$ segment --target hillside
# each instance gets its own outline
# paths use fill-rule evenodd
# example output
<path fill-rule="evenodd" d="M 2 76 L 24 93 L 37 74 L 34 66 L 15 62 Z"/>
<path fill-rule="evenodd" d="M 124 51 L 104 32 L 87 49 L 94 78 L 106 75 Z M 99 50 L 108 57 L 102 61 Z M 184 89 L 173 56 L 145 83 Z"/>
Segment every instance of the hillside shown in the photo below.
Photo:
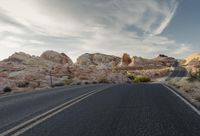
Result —
<path fill-rule="evenodd" d="M 147 59 L 140 57 L 135 56 L 131 58 L 126 52 L 122 57 L 120 57 L 98 53 L 91 54 L 87 53 L 80 56 L 74 64 L 71 59 L 66 54 L 53 51 L 46 51 L 40 55 L 42 56 L 33 56 L 22 52 L 18 52 L 13 54 L 6 59 L 0 62 L 0 90 L 2 90 L 6 87 L 9 87 L 14 90 L 19 91 L 24 91 L 41 89 L 50 87 L 51 85 L 55 86 L 59 86 L 75 84 L 103 83 L 125 83 L 130 82 L 128 77 L 128 73 L 132 73 L 133 75 L 138 76 L 142 75 L 151 78 L 157 78 L 168 75 L 169 70 L 171 65 L 176 61 L 174 58 L 168 57 L 164 55 L 160 55 L 153 59 Z M 52 85 L 50 80 L 52 79 Z"/>
<path fill-rule="evenodd" d="M 194 73 L 200 72 L 200 53 L 197 53 L 193 54 L 185 58 L 183 64 L 189 72 Z"/>
<path fill-rule="evenodd" d="M 189 56 L 184 59 L 185 63 L 184 61 L 184 65 L 187 65 L 194 61 L 200 61 L 200 53 L 196 53 L 194 54 L 193 54 Z"/>

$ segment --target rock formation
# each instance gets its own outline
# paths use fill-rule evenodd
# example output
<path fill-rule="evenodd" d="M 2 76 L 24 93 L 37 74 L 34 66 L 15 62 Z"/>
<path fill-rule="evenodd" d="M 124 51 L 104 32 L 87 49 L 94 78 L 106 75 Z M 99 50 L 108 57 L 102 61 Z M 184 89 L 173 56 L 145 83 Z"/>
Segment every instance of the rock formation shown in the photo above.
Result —
<path fill-rule="evenodd" d="M 23 52 L 17 52 L 15 53 L 9 57 L 9 58 L 4 60 L 5 62 L 9 62 L 20 63 L 28 61 L 31 57 L 32 56 Z"/>
<path fill-rule="evenodd" d="M 125 67 L 123 66 L 128 66 L 132 61 L 129 54 L 125 53 L 124 53 L 122 57 L 121 62 L 119 66 Z"/>
<path fill-rule="evenodd" d="M 101 54 L 99 53 L 91 54 L 87 53 L 80 56 L 74 65 L 72 61 L 66 54 L 53 51 L 45 51 L 40 57 L 36 56 L 32 56 L 28 54 L 22 52 L 16 53 L 12 55 L 7 59 L 0 61 L 0 90 L 5 87 L 8 86 L 15 90 L 21 91 L 26 90 L 33 90 L 50 87 L 50 74 L 54 83 L 64 83 L 69 82 L 66 80 L 72 80 L 72 84 L 93 83 L 102 83 L 106 82 L 115 83 L 123 83 L 128 82 L 127 71 L 135 70 L 135 74 L 141 73 L 150 77 L 153 77 L 154 75 L 161 76 L 168 72 L 168 67 L 173 63 L 174 59 L 164 55 L 160 55 L 153 59 L 146 59 L 139 57 L 135 57 L 131 58 L 127 53 L 123 54 L 122 58 L 110 55 Z M 154 70 L 154 68 L 160 68 L 160 73 L 159 70 Z"/>
<path fill-rule="evenodd" d="M 63 65 L 67 63 L 71 65 L 72 64 L 74 63 L 72 61 L 66 54 L 62 53 L 58 53 L 54 51 L 49 51 L 51 50 L 47 51 L 46 51 L 43 53 L 42 54 L 40 57 L 46 60 L 51 61 L 55 63 L 63 64 Z"/>
<path fill-rule="evenodd" d="M 125 54 L 122 56 L 122 60 L 120 65 L 118 66 L 123 67 L 127 68 L 126 67 L 130 69 L 130 68 L 137 69 L 137 68 L 140 69 L 142 68 L 143 69 L 157 68 L 164 67 L 170 67 L 176 60 L 173 58 L 163 55 L 162 54 L 155 58 L 151 59 L 146 59 L 141 57 L 133 56 L 130 60 L 130 56 L 128 54 Z"/>
<path fill-rule="evenodd" d="M 184 61 L 183 65 L 185 65 L 185 66 L 189 72 L 196 73 L 196 72 L 200 72 L 200 53 L 197 53 L 193 54 L 185 58 Z"/>
<path fill-rule="evenodd" d="M 30 55 L 22 52 L 16 53 L 12 55 L 7 59 L 0 61 L 0 90 L 7 86 L 11 87 L 14 90 L 22 91 L 25 90 L 32 90 L 37 89 L 46 88 L 50 87 L 50 73 L 54 83 L 59 83 L 69 78 L 73 80 L 73 84 L 80 83 L 89 82 L 87 83 L 98 82 L 104 80 L 115 83 L 119 83 L 126 82 L 127 78 L 124 74 L 119 71 L 115 71 L 112 66 L 116 66 L 120 62 L 120 58 L 114 56 L 96 53 L 97 54 L 85 54 L 79 57 L 77 63 L 73 64 L 72 60 L 64 53 L 60 53 L 53 51 L 46 51 L 39 57 Z"/>
<path fill-rule="evenodd" d="M 119 57 L 108 55 L 98 53 L 92 54 L 87 53 L 85 54 L 84 54 L 79 57 L 78 58 L 76 63 L 80 65 L 99 65 L 103 64 L 107 66 L 117 65 L 120 62 L 121 58 Z"/>
<path fill-rule="evenodd" d="M 77 82 L 84 83 L 82 82 L 93 83 L 93 82 L 98 83 L 104 81 L 106 81 L 112 83 L 124 83 L 128 81 L 127 75 L 122 72 L 123 71 L 118 71 L 104 65 L 97 65 L 99 66 L 92 65 L 86 66 L 88 65 L 77 65 L 77 64 L 69 67 L 69 68 L 72 73 L 73 80 L 77 83 Z"/>

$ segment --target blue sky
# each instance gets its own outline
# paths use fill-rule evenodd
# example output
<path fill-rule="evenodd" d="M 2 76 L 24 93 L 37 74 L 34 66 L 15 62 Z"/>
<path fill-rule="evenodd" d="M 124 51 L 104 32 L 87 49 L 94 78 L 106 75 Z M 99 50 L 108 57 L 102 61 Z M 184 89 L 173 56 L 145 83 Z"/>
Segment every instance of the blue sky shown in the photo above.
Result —
<path fill-rule="evenodd" d="M 199 16 L 200 10 L 199 8 L 200 2 L 199 0 L 182 0 L 180 3 L 175 15 L 170 24 L 165 30 L 163 33 L 164 36 L 167 36 L 176 39 L 176 41 L 189 43 L 200 46 L 199 44 L 200 42 L 200 37 L 199 39 L 200 31 L 200 14 Z"/>
<path fill-rule="evenodd" d="M 199 15 L 200 11 L 199 7 L 200 1 L 198 0 L 127 0 L 123 1 L 121 0 L 0 0 L 0 48 L 1 52 L 0 56 L 0 60 L 6 58 L 13 53 L 21 51 L 34 55 L 39 55 L 46 50 L 53 50 L 65 53 L 74 60 L 80 55 L 84 53 L 93 53 L 97 52 L 120 56 L 125 52 L 133 56 L 141 56 L 151 58 L 156 56 L 160 53 L 179 58 L 183 58 L 192 53 L 200 52 L 199 40 L 200 30 L 200 19 Z"/>

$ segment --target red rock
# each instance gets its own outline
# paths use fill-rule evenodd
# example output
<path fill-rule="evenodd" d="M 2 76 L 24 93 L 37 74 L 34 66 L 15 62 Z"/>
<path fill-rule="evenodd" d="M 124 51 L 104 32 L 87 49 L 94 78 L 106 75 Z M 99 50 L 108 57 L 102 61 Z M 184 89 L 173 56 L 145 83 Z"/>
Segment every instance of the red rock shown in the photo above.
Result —
<path fill-rule="evenodd" d="M 128 66 L 132 61 L 129 54 L 125 53 L 124 53 L 122 57 L 120 66 Z"/>

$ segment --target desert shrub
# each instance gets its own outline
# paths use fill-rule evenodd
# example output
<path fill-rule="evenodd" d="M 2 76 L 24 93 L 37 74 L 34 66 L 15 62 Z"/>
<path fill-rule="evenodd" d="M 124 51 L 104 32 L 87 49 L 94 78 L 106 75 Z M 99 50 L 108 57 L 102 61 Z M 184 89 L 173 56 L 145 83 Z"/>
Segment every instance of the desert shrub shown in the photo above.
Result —
<path fill-rule="evenodd" d="M 90 83 L 86 81 L 86 82 L 83 83 L 86 84 L 86 85 Z"/>
<path fill-rule="evenodd" d="M 70 85 L 74 82 L 73 81 L 72 79 L 64 79 L 63 83 L 64 81 L 64 85 Z"/>
<path fill-rule="evenodd" d="M 200 96 L 196 96 L 195 99 L 200 102 Z"/>
<path fill-rule="evenodd" d="M 66 85 L 63 83 L 55 83 L 51 86 L 53 87 L 57 87 Z"/>
<path fill-rule="evenodd" d="M 9 92 L 11 92 L 13 90 L 9 87 L 5 87 L 3 90 L 4 93 Z"/>
<path fill-rule="evenodd" d="M 150 78 L 146 76 L 140 75 L 135 75 L 131 73 L 127 73 L 127 77 L 132 81 L 137 83 L 138 82 L 149 82 L 150 80 Z"/>
<path fill-rule="evenodd" d="M 97 82 L 95 81 L 93 81 L 92 84 L 97 84 Z"/>
<path fill-rule="evenodd" d="M 194 91 L 192 88 L 186 88 L 185 91 L 186 93 L 190 93 Z M 183 90 L 184 90 L 184 88 L 180 89 Z M 181 88 L 181 87 L 180 86 L 180 88 Z"/>
<path fill-rule="evenodd" d="M 28 87 L 29 83 L 30 82 L 19 82 L 18 84 L 17 82 L 17 87 L 22 88 Z"/>
<path fill-rule="evenodd" d="M 150 82 L 152 80 L 148 77 L 144 76 L 135 76 L 134 78 L 134 82 Z"/>
<path fill-rule="evenodd" d="M 190 78 L 189 76 L 188 81 L 192 82 L 193 81 L 200 81 L 200 72 L 196 72 L 198 73 L 190 73 Z"/>
<path fill-rule="evenodd" d="M 105 78 L 103 78 L 99 80 L 99 83 L 109 83 L 109 81 Z"/>
<path fill-rule="evenodd" d="M 129 74 L 128 77 L 130 80 L 134 80 L 135 79 L 134 75 Z"/>
<path fill-rule="evenodd" d="M 76 85 L 81 85 L 81 82 L 77 82 Z"/>

